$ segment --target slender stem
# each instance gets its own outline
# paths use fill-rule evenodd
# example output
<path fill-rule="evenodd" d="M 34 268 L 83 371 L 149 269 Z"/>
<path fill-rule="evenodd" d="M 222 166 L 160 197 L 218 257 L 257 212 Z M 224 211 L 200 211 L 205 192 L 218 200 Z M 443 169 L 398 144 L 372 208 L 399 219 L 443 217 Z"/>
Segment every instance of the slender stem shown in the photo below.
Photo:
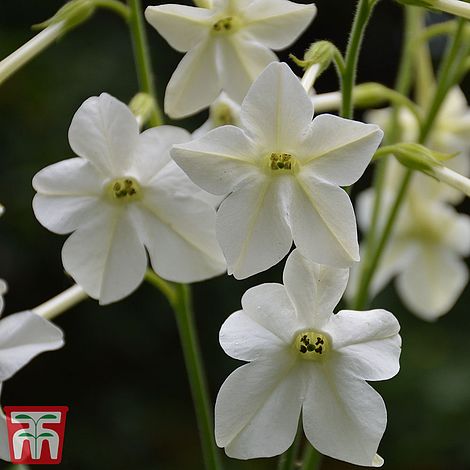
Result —
<path fill-rule="evenodd" d="M 130 11 L 128 7 L 120 1 L 116 0 L 94 0 L 94 5 L 98 7 L 105 8 L 114 12 L 122 17 L 127 22 L 130 18 Z"/>
<path fill-rule="evenodd" d="M 214 441 L 212 410 L 210 403 L 203 365 L 196 330 L 191 303 L 191 293 L 190 288 L 186 285 L 178 284 L 175 286 L 176 298 L 172 305 L 175 313 L 177 322 L 189 380 L 191 388 L 199 430 L 205 464 L 207 470 L 216 470 L 221 468 L 219 457 L 219 453 Z"/>
<path fill-rule="evenodd" d="M 307 443 L 306 448 L 304 452 L 302 465 L 301 470 L 317 470 L 320 468 L 322 456 L 321 455 L 310 443 Z"/>
<path fill-rule="evenodd" d="M 58 295 L 38 306 L 32 309 L 33 312 L 49 320 L 53 319 L 71 308 L 83 300 L 89 297 L 80 285 L 76 284 Z"/>
<path fill-rule="evenodd" d="M 377 0 L 359 0 L 357 11 L 354 20 L 348 45 L 345 58 L 345 69 L 342 78 L 342 103 L 341 116 L 350 119 L 353 117 L 353 103 L 352 94 L 355 83 L 358 60 L 364 34 L 367 25 L 371 14 Z"/>
<path fill-rule="evenodd" d="M 422 41 L 428 41 L 433 38 L 439 36 L 453 34 L 455 30 L 456 26 L 456 20 L 450 20 L 448 21 L 442 22 L 434 24 L 425 28 L 421 34 L 419 38 Z"/>
<path fill-rule="evenodd" d="M 436 178 L 440 181 L 464 193 L 468 197 L 470 197 L 470 179 L 458 173 L 451 169 L 444 166 L 433 166 L 433 171 L 429 173 L 429 175 Z"/>
<path fill-rule="evenodd" d="M 164 121 L 162 113 L 158 104 L 155 88 L 146 34 L 144 21 L 143 20 L 142 9 L 140 0 L 128 0 L 130 11 L 130 17 L 129 22 L 133 45 L 134 54 L 140 90 L 148 94 L 153 98 L 154 104 L 154 108 L 150 120 L 150 126 L 156 126 L 161 125 Z"/>
<path fill-rule="evenodd" d="M 470 4 L 464 1 L 456 0 L 436 0 L 434 4 L 433 3 L 433 8 L 441 10 L 445 12 L 453 14 L 459 16 L 463 18 L 470 19 Z"/>
<path fill-rule="evenodd" d="M 189 285 L 169 283 L 161 278 L 152 271 L 148 269 L 145 279 L 164 294 L 175 314 L 190 385 L 195 409 L 206 470 L 218 470 L 222 468 L 220 463 L 219 454 L 213 435 L 213 423 L 212 412 L 202 359 L 194 319 L 191 302 L 191 291 Z"/>
<path fill-rule="evenodd" d="M 296 436 L 293 443 L 289 449 L 280 456 L 278 463 L 277 470 L 293 470 L 296 466 L 296 461 L 303 435 L 303 427 L 299 422 L 299 425 Z"/>

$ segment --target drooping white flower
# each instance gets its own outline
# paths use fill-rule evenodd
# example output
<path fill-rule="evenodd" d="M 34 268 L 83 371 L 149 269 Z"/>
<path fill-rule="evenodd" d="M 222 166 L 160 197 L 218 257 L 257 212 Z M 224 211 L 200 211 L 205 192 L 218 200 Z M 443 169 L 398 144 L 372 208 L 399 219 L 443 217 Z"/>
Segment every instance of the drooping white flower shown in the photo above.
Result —
<path fill-rule="evenodd" d="M 217 237 L 227 260 L 229 273 L 238 278 L 244 278 L 268 268 L 280 261 L 290 250 L 293 240 L 304 256 L 319 263 L 343 267 L 350 265 L 359 258 L 355 215 L 348 195 L 339 187 L 353 184 L 363 173 L 382 138 L 382 132 L 377 126 L 344 119 L 331 115 L 320 115 L 312 121 L 313 113 L 312 102 L 297 78 L 286 64 L 274 63 L 269 65 L 253 85 L 242 105 L 240 118 L 243 127 L 223 126 L 194 141 L 174 146 L 170 154 L 196 184 L 214 194 L 229 194 L 219 207 L 217 219 Z"/>
<path fill-rule="evenodd" d="M 349 270 L 328 267 L 309 262 L 296 249 L 288 258 L 284 273 L 284 284 L 263 284 L 248 290 L 242 298 L 242 310 L 233 313 L 221 327 L 220 342 L 225 352 L 233 358 L 249 362 L 233 372 L 222 385 L 215 405 L 215 431 L 217 444 L 225 449 L 227 455 L 241 459 L 274 456 L 283 452 L 293 443 L 301 413 L 304 432 L 311 444 L 320 452 L 334 458 L 364 466 L 379 466 L 384 462 L 376 453 L 386 425 L 386 410 L 382 398 L 366 381 L 386 380 L 398 373 L 401 341 L 398 322 L 392 314 L 384 310 L 332 312 L 345 290 Z"/>
<path fill-rule="evenodd" d="M 40 353 L 57 349 L 63 346 L 63 332 L 49 321 L 31 311 L 24 311 L 7 316 L 0 320 L 0 393 L 2 387 L 2 383 L 10 378 L 20 369 Z M 10 461 L 10 455 L 8 443 L 6 419 L 0 408 L 0 459 Z M 1 315 L 3 304 L 0 308 Z"/>
<path fill-rule="evenodd" d="M 277 50 L 285 48 L 295 41 L 312 20 L 316 12 L 315 4 L 303 5 L 286 0 L 214 0 L 212 7 L 208 9 L 172 4 L 148 7 L 145 13 L 146 18 L 169 43 L 175 49 L 186 54 L 175 71 L 167 87 L 165 98 L 165 113 L 174 118 L 179 118 L 196 112 L 210 105 L 223 89 L 236 102 L 241 102 L 251 84 L 268 64 L 278 59 L 271 49 Z"/>
<path fill-rule="evenodd" d="M 391 237 L 372 281 L 370 294 L 375 295 L 396 276 L 396 289 L 407 308 L 421 318 L 430 321 L 434 320 L 446 313 L 452 308 L 468 282 L 468 270 L 466 264 L 461 258 L 470 255 L 470 217 L 464 214 L 460 214 L 451 206 L 437 199 L 430 199 L 412 189 L 406 198 L 394 226 Z M 357 205 L 359 225 L 365 233 L 369 228 L 374 197 L 373 190 L 367 190 L 358 197 Z M 387 214 L 395 193 L 385 192 L 382 213 Z M 358 271 L 354 269 L 348 291 L 351 297 L 356 287 Z"/>
<path fill-rule="evenodd" d="M 225 263 L 215 237 L 215 208 L 205 201 L 205 196 L 170 159 L 169 149 L 173 143 L 187 141 L 191 137 L 184 129 L 168 126 L 153 128 L 139 134 L 137 122 L 127 106 L 106 94 L 85 101 L 73 117 L 69 132 L 70 146 L 79 157 L 62 161 L 40 171 L 32 180 L 37 193 L 32 205 L 38 220 L 51 231 L 62 234 L 74 232 L 65 242 L 62 252 L 63 266 L 91 297 L 97 298 L 104 304 L 123 298 L 135 289 L 143 279 L 147 266 L 147 249 L 153 269 L 163 278 L 178 282 L 192 282 L 208 278 L 223 272 Z"/>
<path fill-rule="evenodd" d="M 224 125 L 232 125 L 239 126 L 241 125 L 240 118 L 240 105 L 228 97 L 228 95 L 223 92 L 211 105 L 209 109 L 209 117 L 206 122 L 192 133 L 192 137 L 195 138 L 201 137 L 206 134 L 211 130 Z"/>
<path fill-rule="evenodd" d="M 437 116 L 426 144 L 430 149 L 447 154 L 459 154 L 444 164 L 464 176 L 470 175 L 470 109 L 464 94 L 458 87 L 454 87 L 448 93 Z M 422 196 L 449 202 L 454 204 L 460 202 L 464 197 L 463 193 L 450 187 L 446 184 L 422 174 L 416 174 L 413 179 L 411 190 L 421 193 Z M 398 116 L 398 122 L 401 132 L 401 140 L 407 142 L 416 142 L 419 137 L 419 126 L 413 114 L 407 108 L 400 108 Z M 392 113 L 391 107 L 367 112 L 366 117 L 368 121 L 377 124 L 384 129 L 388 127 Z M 388 170 L 386 184 L 391 188 L 396 188 L 406 169 L 395 164 Z"/>

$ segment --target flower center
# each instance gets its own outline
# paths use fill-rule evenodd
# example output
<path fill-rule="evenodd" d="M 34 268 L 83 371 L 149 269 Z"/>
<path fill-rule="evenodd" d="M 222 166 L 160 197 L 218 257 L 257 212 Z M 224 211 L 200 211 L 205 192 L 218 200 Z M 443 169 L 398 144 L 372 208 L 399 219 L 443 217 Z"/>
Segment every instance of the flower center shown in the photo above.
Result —
<path fill-rule="evenodd" d="M 215 23 L 212 26 L 212 32 L 215 33 L 230 33 L 234 31 L 236 25 L 236 21 L 234 17 L 233 16 L 229 16 L 219 20 Z"/>
<path fill-rule="evenodd" d="M 222 103 L 217 106 L 214 110 L 212 114 L 212 118 L 215 126 L 229 125 L 234 123 L 234 117 L 231 110 L 230 106 Z"/>
<path fill-rule="evenodd" d="M 124 177 L 115 179 L 109 183 L 107 187 L 107 191 L 108 195 L 112 201 L 117 202 L 128 202 L 140 200 L 142 197 L 142 190 L 138 182 L 134 178 L 130 177 Z"/>
<path fill-rule="evenodd" d="M 324 333 L 313 331 L 303 331 L 296 336 L 294 344 L 294 348 L 303 359 L 317 361 L 322 359 L 329 351 L 330 341 L 329 337 Z"/>
<path fill-rule="evenodd" d="M 293 172 L 297 167 L 297 162 L 296 158 L 292 155 L 288 153 L 274 153 L 274 152 L 270 154 L 268 163 L 269 167 L 272 171 L 279 172 Z"/>

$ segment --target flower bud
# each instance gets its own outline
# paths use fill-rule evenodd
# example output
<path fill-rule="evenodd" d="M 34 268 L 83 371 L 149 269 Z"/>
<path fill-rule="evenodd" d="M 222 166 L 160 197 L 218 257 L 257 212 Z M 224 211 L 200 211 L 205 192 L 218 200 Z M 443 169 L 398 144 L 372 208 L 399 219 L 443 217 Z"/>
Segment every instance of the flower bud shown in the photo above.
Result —
<path fill-rule="evenodd" d="M 433 176 L 435 168 L 442 166 L 442 162 L 454 157 L 457 154 L 449 154 L 437 152 L 417 143 L 400 143 L 392 146 L 393 148 L 392 152 L 401 164 L 411 169 L 421 171 Z"/>
<path fill-rule="evenodd" d="M 154 109 L 154 100 L 150 95 L 146 93 L 140 92 L 135 95 L 130 102 L 129 107 L 132 112 L 135 116 L 140 126 L 144 125 L 150 118 L 151 114 Z"/>
<path fill-rule="evenodd" d="M 314 64 L 319 64 L 319 70 L 317 76 L 318 76 L 329 67 L 334 57 L 336 47 L 330 41 L 317 41 L 319 42 L 312 43 L 305 53 L 303 60 L 299 59 L 290 53 L 290 57 L 296 64 L 306 70 Z"/>
<path fill-rule="evenodd" d="M 71 29 L 88 19 L 94 12 L 96 8 L 96 6 L 93 0 L 71 0 L 56 12 L 54 16 L 39 24 L 33 26 L 34 29 L 43 29 L 49 26 L 63 22 L 65 23 L 65 30 Z"/>

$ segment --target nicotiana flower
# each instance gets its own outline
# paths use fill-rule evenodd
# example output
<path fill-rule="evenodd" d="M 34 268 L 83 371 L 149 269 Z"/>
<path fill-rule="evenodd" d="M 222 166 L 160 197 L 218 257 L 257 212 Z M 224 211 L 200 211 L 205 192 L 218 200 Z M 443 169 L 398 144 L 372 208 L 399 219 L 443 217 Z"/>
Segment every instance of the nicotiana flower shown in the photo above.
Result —
<path fill-rule="evenodd" d="M 384 310 L 332 312 L 344 292 L 348 277 L 348 270 L 328 267 L 309 262 L 296 250 L 288 258 L 284 273 L 284 284 L 263 284 L 248 290 L 242 298 L 242 310 L 233 313 L 221 327 L 220 342 L 225 352 L 233 358 L 249 362 L 233 372 L 222 385 L 215 405 L 215 431 L 217 444 L 225 449 L 227 455 L 241 459 L 274 456 L 283 452 L 293 443 L 301 413 L 304 432 L 311 444 L 320 452 L 331 457 L 364 466 L 380 466 L 384 461 L 375 453 L 386 426 L 386 410 L 382 398 L 366 381 L 386 380 L 398 373 L 401 341 L 398 322 L 392 314 Z"/>
<path fill-rule="evenodd" d="M 173 143 L 187 141 L 191 137 L 184 129 L 168 126 L 153 128 L 139 134 L 137 122 L 127 106 L 109 95 L 102 94 L 85 101 L 73 117 L 69 132 L 70 146 L 79 157 L 65 160 L 43 169 L 33 178 L 33 185 L 38 193 L 33 200 L 34 212 L 39 221 L 50 230 L 62 234 L 74 232 L 65 242 L 62 252 L 63 266 L 91 297 L 97 298 L 104 304 L 123 298 L 135 289 L 143 279 L 147 266 L 147 248 L 153 269 L 163 278 L 178 282 L 192 282 L 208 278 L 224 272 L 225 264 L 215 236 L 215 208 L 206 201 L 206 195 L 192 183 L 170 158 L 169 149 Z"/>
<path fill-rule="evenodd" d="M 435 123 L 426 144 L 431 149 L 439 152 L 451 154 L 457 153 L 460 154 L 445 163 L 446 166 L 465 176 L 470 173 L 470 109 L 464 94 L 458 87 L 454 87 L 448 93 L 436 118 Z M 412 188 L 429 198 L 435 198 L 452 203 L 458 203 L 464 198 L 463 193 L 452 188 L 447 185 L 425 175 L 417 174 L 413 177 Z M 411 112 L 405 108 L 400 108 L 399 115 L 399 122 L 401 133 L 401 140 L 408 142 L 416 142 L 419 136 L 419 126 Z M 368 121 L 377 124 L 386 130 L 392 114 L 392 108 L 369 111 L 366 116 Z M 388 171 L 386 184 L 395 188 L 405 169 L 395 165 L 392 170 Z"/>
<path fill-rule="evenodd" d="M 214 194 L 229 194 L 219 207 L 217 219 L 217 237 L 227 260 L 229 273 L 238 278 L 244 278 L 273 266 L 289 252 L 293 240 L 304 256 L 316 262 L 343 267 L 359 260 L 356 223 L 353 207 L 347 194 L 340 186 L 352 185 L 363 173 L 382 138 L 382 132 L 377 126 L 344 119 L 331 115 L 320 115 L 312 121 L 313 111 L 312 102 L 297 78 L 286 64 L 271 63 L 252 86 L 241 107 L 241 127 L 223 126 L 215 129 L 202 138 L 172 147 L 171 155 L 196 184 Z"/>
<path fill-rule="evenodd" d="M 35 313 L 31 311 L 25 311 L 6 316 L 0 320 L 0 391 L 1 393 L 2 383 L 12 377 L 15 373 L 39 354 L 43 352 L 57 349 L 63 346 L 63 334 L 61 330 L 50 322 Z M 0 459 L 10 461 L 10 456 L 7 436 L 6 419 L 0 409 Z M 0 306 L 0 315 L 3 309 Z"/>
<path fill-rule="evenodd" d="M 460 295 L 468 281 L 468 270 L 465 263 L 461 258 L 470 255 L 470 217 L 456 212 L 454 208 L 438 200 L 421 195 L 415 191 L 411 191 L 406 198 L 393 230 L 392 235 L 372 282 L 371 289 L 372 296 L 377 293 L 396 275 L 396 287 L 400 297 L 409 310 L 425 320 L 434 320 L 450 310 Z M 359 225 L 364 232 L 368 230 L 370 222 L 374 197 L 372 190 L 367 190 L 359 196 L 357 205 Z M 394 195 L 387 191 L 384 195 L 384 212 L 386 214 Z M 357 275 L 354 271 L 348 291 L 352 294 Z"/>
<path fill-rule="evenodd" d="M 214 0 L 210 9 L 171 4 L 148 7 L 146 11 L 146 18 L 169 43 L 175 49 L 181 52 L 187 52 L 175 71 L 167 87 L 165 98 L 165 112 L 173 118 L 179 118 L 196 112 L 210 105 L 223 89 L 236 102 L 241 102 L 251 84 L 268 64 L 278 59 L 271 49 L 277 50 L 285 48 L 295 41 L 312 20 L 316 12 L 315 4 L 303 5 L 286 0 Z"/>
<path fill-rule="evenodd" d="M 240 126 L 240 105 L 228 97 L 228 95 L 223 92 L 211 105 L 209 109 L 209 117 L 206 122 L 192 133 L 192 138 L 197 138 L 206 134 L 211 130 L 224 125 L 231 125 Z"/>

